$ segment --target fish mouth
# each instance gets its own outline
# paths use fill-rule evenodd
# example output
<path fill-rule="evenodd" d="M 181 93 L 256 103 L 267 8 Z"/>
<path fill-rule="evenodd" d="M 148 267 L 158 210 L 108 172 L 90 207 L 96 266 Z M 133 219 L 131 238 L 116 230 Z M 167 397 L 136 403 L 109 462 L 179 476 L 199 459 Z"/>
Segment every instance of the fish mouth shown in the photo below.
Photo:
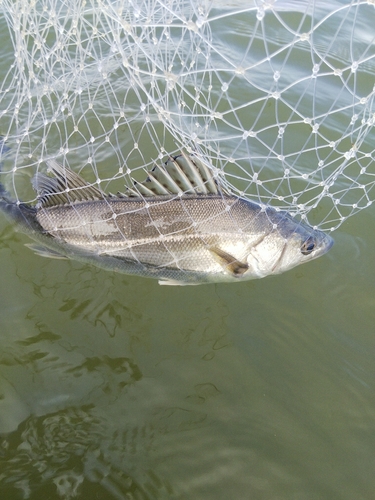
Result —
<path fill-rule="evenodd" d="M 315 253 L 313 258 L 323 255 L 329 251 L 333 245 L 334 243 L 334 239 L 330 236 L 327 234 L 323 232 L 320 233 L 320 237 L 318 240 L 318 248 Z"/>

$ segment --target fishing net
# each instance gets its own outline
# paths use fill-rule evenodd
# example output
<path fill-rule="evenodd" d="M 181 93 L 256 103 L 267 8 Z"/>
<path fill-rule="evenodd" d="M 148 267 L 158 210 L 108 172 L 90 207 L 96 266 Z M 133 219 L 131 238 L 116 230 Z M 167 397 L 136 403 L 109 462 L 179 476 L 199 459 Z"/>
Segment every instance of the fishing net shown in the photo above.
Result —
<path fill-rule="evenodd" d="M 87 181 L 96 183 L 105 191 L 120 191 L 133 179 L 145 179 L 144 170 L 180 151 L 193 152 L 210 165 L 216 177 L 232 192 L 248 199 L 286 210 L 318 228 L 332 231 L 353 214 L 370 205 L 375 197 L 375 176 L 373 143 L 375 58 L 374 1 L 266 0 L 245 1 L 167 0 L 78 1 L 74 0 L 1 0 L 0 5 L 1 69 L 0 104 L 0 133 L 5 143 L 2 179 L 18 200 L 32 202 L 36 199 L 30 180 L 37 171 L 46 171 L 45 161 L 51 158 L 81 174 Z"/>

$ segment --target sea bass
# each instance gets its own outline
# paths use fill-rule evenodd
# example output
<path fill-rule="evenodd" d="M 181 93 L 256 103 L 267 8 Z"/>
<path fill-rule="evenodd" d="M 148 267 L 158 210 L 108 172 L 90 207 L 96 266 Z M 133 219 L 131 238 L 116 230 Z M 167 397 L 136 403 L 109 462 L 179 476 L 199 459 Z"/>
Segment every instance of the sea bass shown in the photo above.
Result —
<path fill-rule="evenodd" d="M 90 263 L 114 271 L 159 279 L 159 284 L 182 285 L 221 282 L 237 282 L 280 273 L 327 253 L 333 243 L 332 237 L 294 219 L 288 213 L 259 205 L 228 192 L 212 174 L 212 170 L 196 156 L 184 154 L 170 158 L 162 165 L 156 165 L 145 181 L 128 187 L 124 194 L 106 194 L 95 185 L 88 183 L 76 173 L 52 160 L 46 161 L 50 175 L 38 173 L 32 181 L 37 194 L 37 204 L 17 203 L 9 197 L 4 187 L 0 185 L 0 208 L 38 243 L 30 246 L 41 255 L 59 258 L 68 258 Z"/>

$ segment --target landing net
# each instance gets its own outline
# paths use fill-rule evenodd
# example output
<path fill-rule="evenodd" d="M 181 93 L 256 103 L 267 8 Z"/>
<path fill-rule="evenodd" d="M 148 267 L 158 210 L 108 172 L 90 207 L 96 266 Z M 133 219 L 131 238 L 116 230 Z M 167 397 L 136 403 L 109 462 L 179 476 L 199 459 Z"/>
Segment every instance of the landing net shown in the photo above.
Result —
<path fill-rule="evenodd" d="M 7 147 L 2 178 L 18 200 L 32 202 L 36 198 L 29 179 L 38 171 L 45 171 L 45 159 L 52 158 L 78 172 L 88 181 L 97 183 L 104 191 L 122 190 L 130 178 L 144 179 L 144 170 L 180 151 L 194 152 L 205 160 L 225 185 L 238 195 L 291 212 L 315 227 L 333 231 L 347 218 L 371 204 L 375 197 L 374 139 L 375 19 L 374 1 L 267 0 L 263 1 L 150 0 L 118 1 L 34 0 L 1 0 L 0 5 L 1 74 L 0 99 L 0 133 Z"/>

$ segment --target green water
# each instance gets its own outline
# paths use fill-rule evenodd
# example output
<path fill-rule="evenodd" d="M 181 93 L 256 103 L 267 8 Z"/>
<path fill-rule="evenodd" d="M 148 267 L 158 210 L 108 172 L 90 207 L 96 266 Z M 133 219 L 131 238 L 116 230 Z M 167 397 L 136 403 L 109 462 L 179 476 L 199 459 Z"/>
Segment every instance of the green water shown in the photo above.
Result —
<path fill-rule="evenodd" d="M 374 240 L 375 210 L 373 206 L 348 219 L 333 235 L 336 244 L 326 256 L 282 275 L 250 282 L 189 287 L 160 287 L 156 281 L 115 274 L 74 262 L 44 259 L 33 254 L 24 244 L 31 241 L 0 216 L 0 500 L 74 499 L 87 500 L 147 499 L 206 500 L 373 500 L 375 488 L 375 309 L 374 286 L 375 279 Z"/>
<path fill-rule="evenodd" d="M 1 219 L 1 285 L 0 424 L 6 432 L 1 436 L 0 461 L 1 498 L 59 498 L 57 490 L 67 499 L 76 489 L 82 499 L 133 498 L 213 499 L 218 498 L 285 499 L 371 499 L 375 488 L 374 463 L 374 334 L 375 314 L 373 290 L 375 271 L 372 243 L 375 211 L 367 210 L 349 220 L 336 235 L 336 244 L 327 256 L 280 276 L 240 284 L 177 288 L 161 287 L 154 281 L 113 274 L 71 262 L 42 259 L 21 244 L 28 241 Z"/>

